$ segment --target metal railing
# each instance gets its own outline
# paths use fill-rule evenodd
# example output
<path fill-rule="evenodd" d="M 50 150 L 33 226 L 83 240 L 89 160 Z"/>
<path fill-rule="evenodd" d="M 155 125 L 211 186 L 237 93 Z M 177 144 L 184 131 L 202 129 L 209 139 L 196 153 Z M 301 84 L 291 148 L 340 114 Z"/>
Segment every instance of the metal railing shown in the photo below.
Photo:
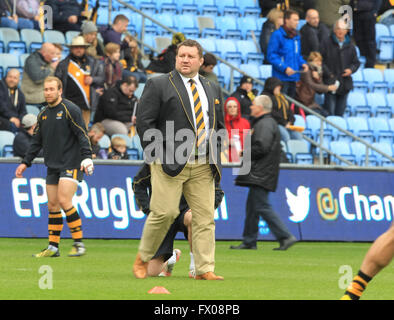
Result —
<path fill-rule="evenodd" d="M 370 149 L 388 159 L 394 163 L 394 158 L 357 136 L 351 132 L 346 130 L 312 110 L 298 101 L 286 95 L 284 96 L 292 103 L 306 111 L 310 114 L 314 115 L 320 119 L 319 141 L 317 142 L 303 134 L 303 138 L 319 150 L 319 161 L 320 165 L 323 165 L 324 161 L 323 151 L 335 157 L 349 166 L 359 167 L 340 155 L 337 154 L 324 146 L 324 125 L 328 124 L 333 127 L 351 137 L 354 141 L 358 141 L 366 146 L 365 162 L 365 166 L 369 166 L 369 151 Z M 149 19 L 155 24 L 173 34 L 179 32 L 168 27 L 132 5 L 121 0 L 116 0 L 117 2 L 125 7 L 130 9 L 142 16 L 142 21 L 140 39 L 136 39 L 139 43 L 153 51 L 159 53 L 157 49 L 144 42 L 145 32 L 145 19 Z M 205 52 L 210 52 L 215 56 L 217 60 L 226 65 L 230 68 L 230 82 L 228 90 L 222 88 L 224 93 L 228 95 L 232 93 L 234 88 L 234 72 L 236 71 L 253 79 L 254 82 L 264 86 L 264 82 L 248 74 L 234 65 L 221 58 L 221 57 L 203 48 Z M 112 0 L 108 0 L 108 24 L 111 25 L 112 21 L 111 17 L 112 5 Z"/>

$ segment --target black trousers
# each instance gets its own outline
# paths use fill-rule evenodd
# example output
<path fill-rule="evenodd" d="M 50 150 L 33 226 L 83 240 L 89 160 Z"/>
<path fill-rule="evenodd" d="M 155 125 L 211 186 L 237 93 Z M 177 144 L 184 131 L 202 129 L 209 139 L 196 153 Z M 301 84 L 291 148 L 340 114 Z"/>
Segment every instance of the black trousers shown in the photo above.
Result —
<path fill-rule="evenodd" d="M 360 55 L 366 57 L 366 61 L 365 68 L 374 68 L 376 60 L 377 49 L 376 40 L 376 29 L 375 31 L 376 18 L 372 12 L 353 12 L 353 30 L 354 36 L 356 43 L 360 50 Z"/>

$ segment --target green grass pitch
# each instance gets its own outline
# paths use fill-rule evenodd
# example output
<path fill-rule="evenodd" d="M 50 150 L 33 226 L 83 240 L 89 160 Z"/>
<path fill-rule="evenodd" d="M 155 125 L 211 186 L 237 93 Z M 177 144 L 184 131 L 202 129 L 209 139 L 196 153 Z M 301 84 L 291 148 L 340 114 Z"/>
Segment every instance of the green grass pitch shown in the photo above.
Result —
<path fill-rule="evenodd" d="M 230 250 L 229 246 L 240 241 L 217 241 L 216 246 L 216 273 L 225 277 L 225 281 L 198 281 L 188 278 L 188 268 L 190 260 L 187 241 L 176 241 L 175 247 L 182 250 L 181 258 L 174 268 L 173 275 L 167 278 L 134 279 L 132 272 L 132 266 L 137 250 L 139 240 L 100 240 L 86 239 L 87 254 L 79 258 L 66 257 L 73 241 L 69 239 L 62 239 L 60 246 L 61 257 L 35 259 L 31 256 L 47 246 L 47 239 L 30 239 L 0 238 L 0 299 L 26 300 L 59 299 L 147 300 L 329 300 L 338 300 L 345 290 L 339 288 L 357 271 L 371 243 L 352 243 L 300 242 L 287 251 L 281 252 L 271 250 L 278 245 L 273 242 L 258 242 L 258 250 Z M 372 280 L 363 296 L 363 300 L 393 300 L 394 264 L 391 264 Z M 171 294 L 150 294 L 146 293 L 155 286 L 164 286 Z M 42 288 L 42 283 L 48 284 L 45 279 L 49 279 L 48 269 L 51 273 L 52 289 Z"/>

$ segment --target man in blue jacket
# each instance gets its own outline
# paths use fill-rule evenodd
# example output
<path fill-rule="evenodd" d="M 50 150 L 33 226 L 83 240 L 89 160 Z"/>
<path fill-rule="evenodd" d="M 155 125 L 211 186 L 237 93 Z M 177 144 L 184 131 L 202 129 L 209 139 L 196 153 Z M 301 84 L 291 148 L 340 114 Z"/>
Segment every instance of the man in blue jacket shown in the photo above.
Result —
<path fill-rule="evenodd" d="M 267 59 L 273 66 L 272 76 L 280 79 L 283 83 L 282 92 L 291 97 L 295 97 L 296 87 L 296 82 L 300 80 L 300 72 L 308 70 L 308 66 L 302 56 L 301 51 L 301 44 L 300 37 L 297 31 L 297 27 L 299 22 L 299 14 L 295 11 L 289 10 L 284 13 L 284 25 L 274 32 L 271 36 L 267 50 Z"/>

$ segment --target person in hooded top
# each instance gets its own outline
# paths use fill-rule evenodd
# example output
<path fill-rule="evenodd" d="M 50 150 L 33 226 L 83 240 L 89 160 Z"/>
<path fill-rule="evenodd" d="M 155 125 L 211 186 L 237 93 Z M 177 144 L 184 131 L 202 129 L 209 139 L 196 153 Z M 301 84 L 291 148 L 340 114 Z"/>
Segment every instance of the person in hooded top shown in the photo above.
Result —
<path fill-rule="evenodd" d="M 225 102 L 224 106 L 225 118 L 225 126 L 228 133 L 229 142 L 228 157 L 228 162 L 236 162 L 240 161 L 240 155 L 242 154 L 244 143 L 244 137 L 247 133 L 250 128 L 250 124 L 249 121 L 241 116 L 241 106 L 238 100 L 233 97 L 229 97 Z"/>
<path fill-rule="evenodd" d="M 291 130 L 290 126 L 294 124 L 295 118 L 293 113 L 290 107 L 289 101 L 285 97 L 282 92 L 283 85 L 282 81 L 275 77 L 271 77 L 266 80 L 264 88 L 262 94 L 267 95 L 271 98 L 272 102 L 272 114 L 273 118 L 277 121 L 282 140 L 286 142 L 291 139 L 303 140 L 301 132 Z"/>

